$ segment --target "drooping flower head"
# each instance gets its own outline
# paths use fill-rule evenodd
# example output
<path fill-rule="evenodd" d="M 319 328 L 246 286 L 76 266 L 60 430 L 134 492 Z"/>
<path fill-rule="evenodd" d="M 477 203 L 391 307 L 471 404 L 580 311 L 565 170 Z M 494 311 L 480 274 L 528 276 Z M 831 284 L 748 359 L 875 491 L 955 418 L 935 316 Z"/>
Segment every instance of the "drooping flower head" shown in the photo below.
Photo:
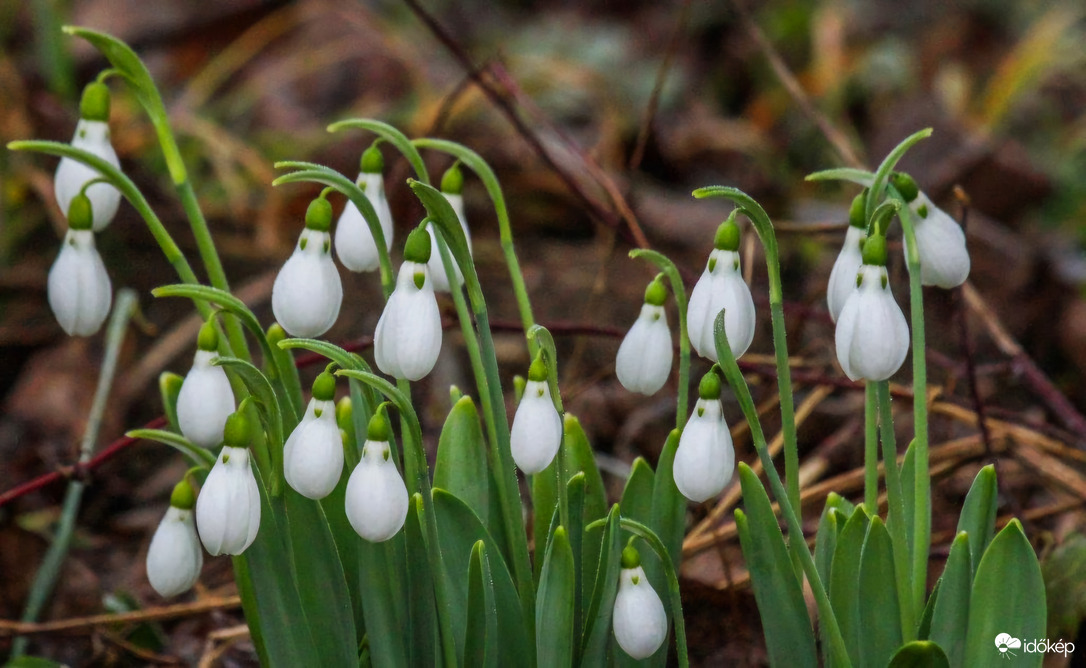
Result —
<path fill-rule="evenodd" d="M 373 233 L 359 210 L 352 201 L 348 201 L 337 222 L 334 240 L 336 254 L 345 267 L 353 272 L 373 271 L 379 267 L 379 254 Z M 383 178 L 384 160 L 376 142 L 362 154 L 359 175 L 356 182 L 361 188 L 377 214 L 383 234 L 386 250 L 391 249 L 394 230 L 392 216 L 385 192 Z"/>
<path fill-rule="evenodd" d="M 674 354 L 671 342 L 671 333 L 667 323 L 666 313 L 663 307 L 667 294 L 662 275 L 658 275 L 647 287 L 640 315 L 621 343 L 616 358 L 616 376 L 628 391 L 652 395 L 664 385 L 669 377 Z"/>
<path fill-rule="evenodd" d="M 86 194 L 76 194 L 68 210 L 69 228 L 57 258 L 51 268 L 47 280 L 47 295 L 50 306 L 59 324 L 70 336 L 90 336 L 98 331 L 109 313 L 112 300 L 111 282 L 96 247 L 92 228 L 92 205 Z"/>
<path fill-rule="evenodd" d="M 154 533 L 146 558 L 146 568 L 149 581 L 157 593 L 164 597 L 172 597 L 191 589 L 199 577 L 203 563 L 203 554 L 195 528 L 193 513 L 196 498 L 191 486 L 186 480 L 182 480 L 174 488 L 170 501 L 170 506 Z"/>
<path fill-rule="evenodd" d="M 685 497 L 694 502 L 703 502 L 719 494 L 730 480 L 734 472 L 735 458 L 731 435 L 723 415 L 720 401 L 721 381 L 713 369 L 701 379 L 699 386 L 699 398 L 692 414 L 681 434 L 673 465 L 673 475 L 676 486 Z"/>
<path fill-rule="evenodd" d="M 893 173 L 890 181 L 906 201 L 911 212 L 921 271 L 921 283 L 949 289 L 961 285 L 968 277 L 971 265 L 963 229 L 950 215 L 934 205 L 926 195 L 919 190 L 914 180 L 905 173 Z M 904 246 L 907 260 L 909 249 L 907 237 Z"/>
<path fill-rule="evenodd" d="M 259 488 L 249 462 L 250 424 L 244 413 L 247 399 L 238 410 L 228 418 L 224 431 L 224 446 L 201 489 L 196 504 L 196 516 L 198 532 L 205 549 L 213 556 L 223 554 L 238 555 L 244 552 L 256 538 L 260 523 L 261 513 Z"/>
<path fill-rule="evenodd" d="M 197 349 L 192 367 L 186 376 L 177 399 L 177 418 L 182 434 L 195 445 L 206 448 L 214 447 L 223 441 L 223 433 L 227 419 L 235 411 L 235 399 L 224 368 L 211 364 L 218 356 L 218 334 L 213 320 L 209 320 L 201 327 L 197 342 Z"/>
<path fill-rule="evenodd" d="M 866 236 L 866 222 L 864 211 L 865 190 L 855 197 L 850 208 L 849 223 L 844 242 L 832 269 L 827 289 L 827 304 L 832 320 L 836 322 L 847 298 L 855 288 L 855 277 L 862 263 L 862 246 Z"/>
<path fill-rule="evenodd" d="M 313 385 L 312 396 L 304 416 L 287 439 L 284 449 L 284 473 L 287 483 L 296 491 L 310 499 L 321 499 L 328 495 L 338 483 L 342 472 L 344 460 L 342 439 L 336 419 L 336 407 L 333 400 L 335 392 L 335 377 L 326 371 L 319 374 Z"/>
<path fill-rule="evenodd" d="M 440 352 L 442 333 L 440 314 L 434 292 L 433 281 L 426 263 L 430 253 L 430 246 L 425 229 L 419 227 L 410 234 L 405 245 L 404 261 L 400 268 L 395 289 L 388 300 L 377 325 L 374 336 L 374 354 L 376 364 L 381 371 L 392 376 L 413 381 L 421 379 L 431 371 Z"/>
<path fill-rule="evenodd" d="M 530 366 L 527 382 L 520 402 L 515 413 L 510 435 L 512 456 L 516 465 L 524 474 L 531 475 L 541 472 L 551 463 L 561 444 L 562 438 L 562 422 L 551 395 L 548 380 L 548 370 L 541 351 Z"/>
<path fill-rule="evenodd" d="M 391 455 L 391 430 L 382 405 L 370 420 L 361 459 L 348 480 L 345 496 L 345 509 L 347 517 L 355 531 L 363 538 L 371 542 L 382 542 L 395 536 L 404 524 L 409 506 L 409 498 L 406 487 Z"/>
<path fill-rule="evenodd" d="M 687 324 L 690 341 L 696 352 L 703 357 L 717 361 L 714 336 L 714 321 L 721 309 L 725 309 L 725 329 L 732 352 L 737 359 L 746 351 L 753 339 L 755 322 L 755 311 L 750 289 L 743 280 L 740 268 L 739 246 L 740 236 L 734 212 L 719 226 L 714 241 L 714 249 L 711 253 L 705 270 L 692 290 L 687 311 Z"/>
<path fill-rule="evenodd" d="M 612 622 L 614 635 L 620 647 L 633 658 L 638 660 L 650 657 L 662 646 L 667 634 L 667 618 L 661 599 L 649 582 L 641 565 L 639 553 L 631 544 L 622 551 L 619 588 L 615 600 Z"/>
<path fill-rule="evenodd" d="M 281 269 L 273 285 L 272 306 L 276 320 L 291 336 L 312 338 L 322 335 L 335 323 L 340 310 L 343 294 L 341 280 L 331 256 L 331 239 L 328 232 L 332 215 L 331 205 L 322 194 L 310 204 L 306 214 L 306 226 L 293 253 Z"/>
<path fill-rule="evenodd" d="M 457 216 L 466 239 L 469 253 L 472 253 L 471 235 L 466 220 L 462 195 L 463 176 L 457 162 L 444 173 L 441 183 L 441 190 Z M 439 250 L 436 233 L 431 222 L 426 228 L 430 236 L 431 250 L 428 265 L 433 282 L 435 292 L 448 292 L 450 288 L 450 281 L 445 271 Z M 455 285 L 463 284 L 463 273 L 454 261 Z"/>
<path fill-rule="evenodd" d="M 863 248 L 863 263 L 856 278 L 855 287 L 845 303 L 837 322 L 835 335 L 837 357 L 846 375 L 853 380 L 865 379 L 875 381 L 886 380 L 900 368 L 909 350 L 909 330 L 905 318 L 890 289 L 886 267 L 886 242 L 882 232 L 868 236 Z"/>
<path fill-rule="evenodd" d="M 107 86 L 99 82 L 93 82 L 84 88 L 80 106 L 80 119 L 71 143 L 73 147 L 84 150 L 119 168 L 119 160 L 110 142 L 109 118 L 110 112 L 110 94 Z M 71 158 L 64 157 L 60 161 L 54 179 L 54 192 L 61 211 L 68 212 L 74 197 L 84 190 L 87 183 L 102 176 L 97 170 Z M 117 211 L 120 199 L 120 192 L 111 184 L 99 182 L 86 187 L 86 193 L 93 207 L 93 231 L 101 231 L 112 221 Z"/>

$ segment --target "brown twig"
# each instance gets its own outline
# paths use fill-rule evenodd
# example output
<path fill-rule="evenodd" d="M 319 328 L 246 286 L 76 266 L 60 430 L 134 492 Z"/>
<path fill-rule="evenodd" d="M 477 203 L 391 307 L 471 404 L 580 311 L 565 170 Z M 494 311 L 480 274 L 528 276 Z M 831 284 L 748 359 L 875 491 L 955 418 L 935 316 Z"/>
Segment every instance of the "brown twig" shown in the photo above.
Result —
<path fill-rule="evenodd" d="M 138 623 L 164 620 L 190 616 L 214 611 L 237 608 L 241 606 L 240 596 L 220 597 L 130 612 L 102 614 L 45 622 L 32 623 L 9 620 L 0 620 L 0 637 L 18 635 L 25 635 L 83 630 L 92 629 L 96 627 L 124 623 Z"/>

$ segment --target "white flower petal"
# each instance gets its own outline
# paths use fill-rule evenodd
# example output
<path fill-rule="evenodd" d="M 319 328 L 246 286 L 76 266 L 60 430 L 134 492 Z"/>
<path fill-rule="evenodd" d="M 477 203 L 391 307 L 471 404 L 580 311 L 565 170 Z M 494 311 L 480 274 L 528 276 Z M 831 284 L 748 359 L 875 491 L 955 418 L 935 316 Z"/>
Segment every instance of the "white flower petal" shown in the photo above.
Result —
<path fill-rule="evenodd" d="M 836 322 L 845 303 L 855 288 L 857 274 L 862 264 L 861 244 L 865 236 L 864 230 L 850 225 L 847 230 L 844 242 L 832 269 L 827 289 L 827 304 L 832 319 Z"/>
<path fill-rule="evenodd" d="M 214 556 L 221 554 L 237 555 L 243 553 L 255 539 L 260 522 L 260 502 L 258 486 L 249 464 L 249 454 L 247 449 L 224 446 L 217 460 L 200 491 L 196 505 L 196 517 L 200 539 L 208 553 Z"/>
<path fill-rule="evenodd" d="M 47 293 L 49 304 L 62 328 L 70 335 L 89 336 L 97 332 L 108 315 L 111 306 L 112 292 L 110 279 L 95 246 L 93 233 L 89 230 L 69 230 L 57 258 L 49 272 L 47 284 Z"/>
<path fill-rule="evenodd" d="M 185 378 L 178 396 L 176 409 L 178 421 L 182 434 L 195 445 L 209 449 L 222 442 L 224 427 L 227 419 L 235 410 L 235 401 L 229 381 L 223 369 L 210 363 L 218 356 L 216 352 L 197 350 L 192 368 Z"/>
<path fill-rule="evenodd" d="M 163 597 L 172 597 L 189 590 L 199 577 L 203 562 L 203 554 L 196 533 L 192 511 L 170 506 L 159 525 L 153 537 L 147 554 L 146 567 L 148 578 L 153 588 Z"/>
<path fill-rule="evenodd" d="M 615 599 L 612 622 L 614 635 L 621 648 L 634 659 L 644 659 L 654 654 L 662 646 L 667 634 L 667 619 L 661 599 L 649 582 L 641 566 L 630 569 L 622 569 L 620 577 L 619 590 Z"/>
<path fill-rule="evenodd" d="M 517 467 L 525 474 L 535 474 L 541 472 L 550 464 L 560 447 L 562 436 L 562 421 L 553 403 L 547 381 L 528 381 L 514 417 L 510 435 L 512 456 Z"/>
<path fill-rule="evenodd" d="M 99 172 L 78 161 L 68 158 L 62 158 L 54 178 L 54 191 L 60 210 L 67 216 L 72 199 L 79 193 L 85 183 L 101 176 Z M 119 161 L 110 141 L 108 122 L 80 119 L 71 143 L 73 147 L 85 150 L 101 158 L 112 165 L 119 168 Z M 116 213 L 120 199 L 119 190 L 107 183 L 96 183 L 85 191 L 92 205 L 93 221 L 93 231 L 97 232 L 109 225 Z"/>
<path fill-rule="evenodd" d="M 324 334 L 335 322 L 338 317 L 343 295 L 340 277 L 330 254 L 331 242 L 328 233 L 307 229 L 302 232 L 298 246 L 279 272 L 273 285 L 272 302 L 273 312 L 278 323 L 291 335 L 296 337 L 311 338 Z"/>
<path fill-rule="evenodd" d="M 391 456 L 390 443 L 379 441 L 365 441 L 362 458 L 352 473 L 348 481 L 345 494 L 345 509 L 347 517 L 355 531 L 366 540 L 373 542 L 382 542 L 396 535 L 404 524 L 409 506 L 409 499 L 406 487 Z"/>
<path fill-rule="evenodd" d="M 962 284 L 969 275 L 971 264 L 966 244 L 965 234 L 960 225 L 948 214 L 933 204 L 925 194 L 921 193 L 909 206 L 913 213 L 914 232 L 921 264 L 921 281 L 923 285 L 932 285 L 948 289 Z M 922 206 L 927 208 L 927 217 L 921 217 L 918 213 Z M 908 240 L 905 244 L 906 258 L 908 253 Z"/>
<path fill-rule="evenodd" d="M 343 265 L 352 271 L 359 272 L 376 270 L 379 266 L 379 256 L 375 241 L 368 225 L 359 210 L 352 202 L 348 201 L 336 225 L 334 243 L 336 252 Z M 385 241 L 386 249 L 391 249 L 393 234 L 393 223 L 387 199 L 385 195 L 382 175 L 378 173 L 361 173 L 357 180 L 378 215 Z"/>
<path fill-rule="evenodd" d="M 288 438 L 284 450 L 284 475 L 288 484 L 302 495 L 315 500 L 323 498 L 333 491 L 339 480 L 342 472 L 344 460 L 341 434 L 335 419 L 335 402 L 311 399 L 304 417 Z"/>
<path fill-rule="evenodd" d="M 433 280 L 433 289 L 437 292 L 449 292 L 450 284 L 442 262 L 435 233 L 433 229 L 433 222 L 426 226 L 431 240 L 431 253 L 428 263 L 429 273 Z M 462 196 L 455 194 L 444 194 L 457 216 L 467 242 L 469 254 L 473 254 L 471 236 L 466 220 Z M 457 285 L 461 285 L 464 281 L 462 272 L 454 260 L 454 269 Z"/>
<path fill-rule="evenodd" d="M 638 318 L 620 345 L 616 359 L 616 374 L 619 380 L 627 390 L 648 395 L 653 394 L 663 386 L 669 377 L 674 354 L 671 342 L 671 334 L 663 307 L 644 304 Z"/>
<path fill-rule="evenodd" d="M 875 381 L 886 380 L 900 368 L 909 351 L 909 333 L 907 323 L 890 290 L 885 268 L 880 266 L 863 265 L 860 271 L 861 285 L 855 289 L 844 305 L 836 330 L 836 344 L 838 359 L 849 378 L 853 380 L 864 379 Z"/>
<path fill-rule="evenodd" d="M 731 479 L 734 471 L 734 450 L 730 433 L 722 414 L 719 400 L 699 399 L 692 414 L 681 435 L 673 466 L 674 481 L 680 492 L 688 499 L 695 502 L 703 502 L 719 494 Z"/>
<path fill-rule="evenodd" d="M 428 272 L 426 265 L 405 261 L 399 271 L 396 288 L 390 297 L 380 318 L 374 336 L 375 361 L 380 371 L 398 378 L 405 378 L 412 381 L 421 379 L 432 370 L 440 351 L 442 335 L 440 315 L 430 276 L 426 277 L 421 289 L 414 284 L 414 277 L 417 272 Z"/>
<path fill-rule="evenodd" d="M 719 249 L 712 251 L 707 267 L 692 291 L 687 312 L 687 325 L 691 344 L 699 355 L 717 361 L 714 333 L 715 318 L 721 309 L 725 309 L 725 329 L 732 352 L 737 359 L 748 349 L 753 339 L 756 315 L 750 289 L 743 280 L 740 270 L 738 253 Z"/>

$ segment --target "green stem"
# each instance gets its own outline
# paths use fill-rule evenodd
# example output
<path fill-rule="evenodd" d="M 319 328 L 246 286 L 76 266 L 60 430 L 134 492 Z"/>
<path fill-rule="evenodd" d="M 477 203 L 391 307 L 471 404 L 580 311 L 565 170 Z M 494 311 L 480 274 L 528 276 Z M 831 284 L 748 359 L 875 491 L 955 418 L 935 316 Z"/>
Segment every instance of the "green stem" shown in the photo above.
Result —
<path fill-rule="evenodd" d="M 676 571 L 667 550 L 657 535 L 648 526 L 627 518 L 620 518 L 621 527 L 645 540 L 657 555 L 665 571 L 676 639 L 676 647 L 679 665 L 683 667 L 689 666 L 689 661 L 684 620 L 682 609 L 679 584 Z"/>
<path fill-rule="evenodd" d="M 916 610 L 912 604 L 909 563 L 910 558 L 906 531 L 904 505 L 897 462 L 897 450 L 893 424 L 888 381 L 875 382 L 879 411 L 880 434 L 882 438 L 884 470 L 887 492 L 887 517 L 893 548 L 896 587 L 898 592 L 903 642 L 909 642 L 916 639 Z"/>
<path fill-rule="evenodd" d="M 878 463 L 878 408 L 875 383 L 868 380 L 865 384 L 865 455 L 864 459 L 865 471 L 865 492 L 864 497 L 866 507 L 873 513 L 878 514 L 878 488 L 879 484 Z"/>

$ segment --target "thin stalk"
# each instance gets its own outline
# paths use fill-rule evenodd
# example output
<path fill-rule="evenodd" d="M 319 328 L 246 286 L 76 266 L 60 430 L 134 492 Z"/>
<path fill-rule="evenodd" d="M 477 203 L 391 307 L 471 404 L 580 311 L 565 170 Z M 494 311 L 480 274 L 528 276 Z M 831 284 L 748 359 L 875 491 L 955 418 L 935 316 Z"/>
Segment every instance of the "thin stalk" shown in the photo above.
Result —
<path fill-rule="evenodd" d="M 138 303 L 137 295 L 132 289 L 124 288 L 118 291 L 106 335 L 106 345 L 101 370 L 86 427 L 81 441 L 78 462 L 78 466 L 83 467 L 91 460 L 119 360 L 120 350 L 129 321 Z M 54 588 L 70 546 L 85 484 L 80 478 L 73 477 L 69 482 L 55 536 L 34 579 L 21 620 L 25 622 L 35 622 Z M 11 659 L 25 655 L 28 640 L 24 635 L 14 639 Z"/>
<path fill-rule="evenodd" d="M 864 498 L 866 507 L 872 512 L 877 513 L 878 509 L 878 490 L 879 484 L 878 461 L 878 407 L 875 383 L 868 380 L 865 384 L 865 449 L 864 464 L 865 468 L 864 485 L 865 491 Z"/>
<path fill-rule="evenodd" d="M 879 430 L 882 438 L 883 456 L 887 493 L 887 518 L 893 546 L 895 577 L 898 594 L 903 640 L 907 643 L 917 638 L 916 610 L 911 603 L 911 589 L 909 565 L 910 558 L 905 523 L 904 505 L 898 468 L 896 440 L 894 432 L 888 380 L 870 384 L 875 384 L 879 410 Z"/>

